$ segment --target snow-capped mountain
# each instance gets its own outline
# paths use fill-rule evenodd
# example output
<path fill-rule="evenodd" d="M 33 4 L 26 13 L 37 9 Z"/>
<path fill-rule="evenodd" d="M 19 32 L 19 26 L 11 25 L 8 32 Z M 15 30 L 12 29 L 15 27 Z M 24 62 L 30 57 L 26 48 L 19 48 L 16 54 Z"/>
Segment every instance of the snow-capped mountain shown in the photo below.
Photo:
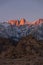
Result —
<path fill-rule="evenodd" d="M 28 22 L 24 19 L 19 20 L 21 21 L 15 20 L 10 20 L 7 22 L 0 23 L 0 37 L 4 38 L 2 37 L 7 38 L 9 38 L 13 40 L 17 41 L 22 37 L 27 36 L 31 34 L 34 36 L 32 37 L 34 37 L 38 40 L 43 40 L 43 19 L 40 19 L 33 22 Z"/>

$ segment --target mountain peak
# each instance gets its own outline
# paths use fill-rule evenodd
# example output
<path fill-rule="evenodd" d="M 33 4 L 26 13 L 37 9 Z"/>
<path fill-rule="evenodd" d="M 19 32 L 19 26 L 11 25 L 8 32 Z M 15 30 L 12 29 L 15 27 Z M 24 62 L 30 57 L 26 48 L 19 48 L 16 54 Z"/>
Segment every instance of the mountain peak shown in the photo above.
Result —
<path fill-rule="evenodd" d="M 15 26 L 24 25 L 26 21 L 25 20 L 23 17 L 22 19 L 19 20 L 21 21 L 15 20 L 9 20 L 8 23 L 12 25 L 16 24 L 14 25 L 17 25 Z"/>
<path fill-rule="evenodd" d="M 14 25 L 14 24 L 18 26 L 18 20 L 9 20 L 8 22 L 9 24 Z"/>
<path fill-rule="evenodd" d="M 43 23 L 43 19 L 40 19 L 36 20 L 32 22 L 31 23 L 31 24 L 36 25 Z"/>
<path fill-rule="evenodd" d="M 36 25 L 39 24 L 43 23 L 43 19 L 38 19 L 35 23 Z"/>
<path fill-rule="evenodd" d="M 24 25 L 26 21 L 23 17 L 20 21 L 20 24 L 18 25 Z"/>

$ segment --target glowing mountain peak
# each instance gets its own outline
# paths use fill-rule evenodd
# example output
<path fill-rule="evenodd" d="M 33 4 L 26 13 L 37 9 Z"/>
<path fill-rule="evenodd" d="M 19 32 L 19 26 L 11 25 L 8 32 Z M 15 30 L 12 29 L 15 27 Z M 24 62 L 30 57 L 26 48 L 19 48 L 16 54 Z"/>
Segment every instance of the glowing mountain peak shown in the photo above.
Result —
<path fill-rule="evenodd" d="M 9 20 L 8 23 L 12 25 L 16 24 L 15 25 L 17 26 L 22 25 L 24 25 L 26 21 L 25 20 L 24 18 L 19 21 L 17 20 Z"/>
<path fill-rule="evenodd" d="M 18 20 L 9 20 L 8 22 L 9 24 L 14 25 L 14 24 L 18 26 Z"/>
<path fill-rule="evenodd" d="M 31 24 L 36 25 L 41 24 L 39 23 L 43 23 L 43 19 L 40 19 L 36 20 L 32 22 L 31 23 Z"/>
<path fill-rule="evenodd" d="M 23 17 L 20 21 L 20 24 L 18 25 L 24 25 L 26 21 L 25 20 Z"/>
<path fill-rule="evenodd" d="M 43 23 L 43 19 L 39 19 L 32 22 L 27 21 L 23 18 L 21 19 L 19 20 L 21 21 L 15 20 L 9 20 L 8 23 L 12 25 L 16 24 L 14 25 L 18 26 L 27 24 L 30 25 L 37 25 L 41 23 Z"/>

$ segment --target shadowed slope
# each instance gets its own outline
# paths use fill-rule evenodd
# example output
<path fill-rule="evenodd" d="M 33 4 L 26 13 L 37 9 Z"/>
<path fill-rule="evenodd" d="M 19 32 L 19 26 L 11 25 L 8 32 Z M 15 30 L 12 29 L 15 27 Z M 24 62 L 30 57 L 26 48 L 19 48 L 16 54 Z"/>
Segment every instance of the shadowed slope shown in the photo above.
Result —
<path fill-rule="evenodd" d="M 38 41 L 32 37 L 32 35 L 25 37 L 20 40 L 15 47 L 16 42 L 12 41 L 12 42 L 8 39 L 3 39 L 5 38 L 1 39 L 0 37 L 0 57 L 4 57 L 13 58 L 22 58 L 27 57 L 27 58 L 35 56 L 35 57 L 39 57 L 37 56 L 42 57 L 43 57 L 43 41 Z M 22 43 L 22 41 L 23 41 L 23 42 Z"/>

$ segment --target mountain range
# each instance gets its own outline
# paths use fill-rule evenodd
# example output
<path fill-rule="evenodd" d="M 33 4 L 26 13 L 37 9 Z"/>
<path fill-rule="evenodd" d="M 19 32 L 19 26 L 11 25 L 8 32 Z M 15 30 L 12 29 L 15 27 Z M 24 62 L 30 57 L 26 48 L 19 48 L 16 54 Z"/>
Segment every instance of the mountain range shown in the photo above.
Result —
<path fill-rule="evenodd" d="M 39 19 L 32 22 L 26 21 L 24 18 L 20 20 L 10 20 L 6 22 L 0 22 L 0 65 L 10 65 L 8 64 L 13 65 L 43 65 L 43 19 Z"/>
<path fill-rule="evenodd" d="M 20 20 L 10 20 L 6 22 L 1 23 L 0 21 L 0 38 L 7 38 L 11 39 L 15 41 L 19 41 L 19 39 L 22 39 L 20 38 L 25 37 L 31 34 L 35 39 L 39 40 L 43 40 L 43 19 L 39 19 L 32 22 L 27 21 L 23 18 Z"/>

